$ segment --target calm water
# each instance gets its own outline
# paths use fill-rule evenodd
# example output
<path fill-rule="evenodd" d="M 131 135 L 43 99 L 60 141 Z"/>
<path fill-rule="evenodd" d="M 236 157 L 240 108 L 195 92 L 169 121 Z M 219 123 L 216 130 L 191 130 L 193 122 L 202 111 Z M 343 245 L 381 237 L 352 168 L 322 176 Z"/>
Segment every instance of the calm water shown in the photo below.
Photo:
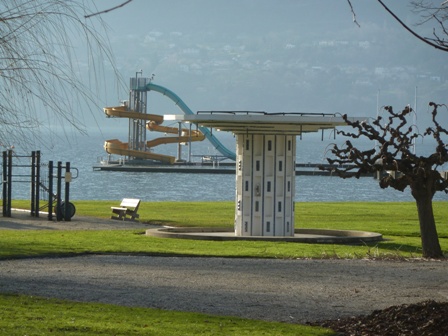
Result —
<path fill-rule="evenodd" d="M 46 163 L 50 160 L 64 162 L 69 161 L 72 167 L 77 168 L 79 175 L 71 184 L 71 200 L 119 200 L 125 197 L 139 198 L 146 201 L 234 201 L 235 179 L 234 175 L 206 174 L 148 173 L 135 173 L 95 171 L 93 169 L 99 157 L 106 158 L 107 154 L 103 150 L 104 139 L 116 138 L 125 139 L 127 135 L 123 134 L 112 134 L 108 136 L 93 136 L 87 137 L 77 136 L 66 141 L 60 141 L 49 149 L 42 149 L 42 162 Z M 337 177 L 307 176 L 297 176 L 296 181 L 296 191 L 295 198 L 297 202 L 316 201 L 413 201 L 410 191 L 400 192 L 390 189 L 382 190 L 374 178 L 348 179 L 344 180 Z M 297 162 L 325 163 L 325 152 L 330 141 L 321 141 L 320 136 L 306 135 L 302 140 L 298 140 Z M 30 184 L 25 182 L 14 182 L 13 187 L 13 198 L 20 199 L 30 199 Z M 192 154 L 210 154 L 215 152 L 209 143 L 205 141 L 199 144 L 192 144 Z M 176 146 L 164 145 L 154 151 L 176 155 Z M 229 148 L 234 148 L 234 140 L 230 137 L 223 140 Z M 439 200 L 448 200 L 448 195 L 439 192 L 434 199 Z M 14 160 L 14 164 L 26 164 L 30 159 L 24 158 Z M 189 154 L 186 146 L 183 151 L 184 159 Z M 20 173 L 22 168 L 14 168 L 14 172 Z M 443 168 L 448 171 L 448 166 Z"/>

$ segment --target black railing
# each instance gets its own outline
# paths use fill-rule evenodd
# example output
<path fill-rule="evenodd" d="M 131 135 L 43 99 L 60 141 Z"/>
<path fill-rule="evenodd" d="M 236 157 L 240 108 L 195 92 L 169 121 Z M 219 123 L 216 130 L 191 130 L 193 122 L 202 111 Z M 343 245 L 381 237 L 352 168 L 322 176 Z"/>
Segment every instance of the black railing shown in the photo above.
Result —
<path fill-rule="evenodd" d="M 290 115 L 305 116 L 321 116 L 334 117 L 337 115 L 334 113 L 322 113 L 300 112 L 278 112 L 270 113 L 263 111 L 197 111 L 197 114 L 221 114 L 242 115 L 270 115 L 274 116 L 277 115 L 286 116 Z"/>

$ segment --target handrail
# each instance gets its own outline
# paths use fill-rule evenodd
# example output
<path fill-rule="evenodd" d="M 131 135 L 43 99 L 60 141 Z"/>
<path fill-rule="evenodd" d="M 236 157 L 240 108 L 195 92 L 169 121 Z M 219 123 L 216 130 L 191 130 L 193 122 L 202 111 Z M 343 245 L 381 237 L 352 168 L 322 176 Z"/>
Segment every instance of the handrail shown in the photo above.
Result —
<path fill-rule="evenodd" d="M 209 115 L 218 114 L 222 114 L 243 115 L 250 115 L 254 114 L 265 115 L 273 115 L 271 116 L 280 115 L 285 116 L 292 115 L 297 116 L 295 115 L 304 116 L 325 116 L 334 117 L 337 115 L 333 113 L 322 113 L 300 112 L 276 112 L 272 113 L 261 111 L 198 111 L 197 114 L 211 114 Z"/>

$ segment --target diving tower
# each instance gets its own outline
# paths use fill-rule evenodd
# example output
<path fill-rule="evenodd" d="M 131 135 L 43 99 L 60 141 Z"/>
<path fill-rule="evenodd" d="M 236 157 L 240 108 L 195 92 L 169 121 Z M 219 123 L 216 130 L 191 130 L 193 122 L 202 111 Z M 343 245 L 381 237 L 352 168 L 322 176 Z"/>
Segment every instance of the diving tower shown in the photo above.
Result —
<path fill-rule="evenodd" d="M 333 128 L 347 125 L 342 117 L 331 114 L 289 113 L 274 113 L 243 111 L 201 111 L 196 114 L 176 115 L 165 115 L 163 120 L 197 124 L 202 128 L 213 128 L 234 133 L 236 137 L 236 182 L 234 231 L 236 236 L 262 236 L 293 237 L 295 228 L 294 217 L 295 173 L 296 137 L 304 133 Z M 365 119 L 348 118 L 353 121 Z"/>

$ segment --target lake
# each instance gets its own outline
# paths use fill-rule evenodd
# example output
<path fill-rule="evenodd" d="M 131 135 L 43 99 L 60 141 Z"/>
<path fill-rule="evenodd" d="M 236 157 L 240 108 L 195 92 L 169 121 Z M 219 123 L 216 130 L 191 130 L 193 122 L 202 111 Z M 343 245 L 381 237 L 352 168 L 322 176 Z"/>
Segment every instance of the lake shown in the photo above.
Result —
<path fill-rule="evenodd" d="M 208 174 L 150 173 L 93 171 L 93 166 L 97 164 L 99 159 L 108 157 L 103 148 L 104 140 L 113 138 L 126 139 L 125 129 L 118 134 L 113 133 L 87 136 L 77 135 L 64 138 L 41 150 L 43 164 L 51 160 L 71 163 L 75 177 L 70 187 L 72 200 L 120 200 L 125 197 L 138 198 L 144 201 L 233 201 L 235 194 L 235 179 L 234 175 Z M 408 188 L 403 193 L 392 189 L 381 189 L 374 177 L 365 177 L 358 179 L 344 179 L 334 176 L 296 176 L 295 202 L 338 202 L 361 201 L 414 201 Z M 331 143 L 343 143 L 343 139 L 323 139 L 317 134 L 309 134 L 297 140 L 297 163 L 326 163 L 325 156 Z M 13 199 L 30 199 L 30 183 L 20 182 L 18 176 L 13 184 L 12 193 Z M 217 154 L 211 144 L 206 140 L 200 143 L 193 143 L 191 151 L 193 155 Z M 177 145 L 161 145 L 153 151 L 176 156 Z M 230 135 L 221 140 L 230 149 L 234 149 L 234 140 Z M 28 168 L 14 167 L 14 173 L 28 175 Z M 29 163 L 29 158 L 19 158 L 14 160 L 14 164 L 25 165 Z M 438 192 L 434 200 L 448 200 L 448 195 Z M 418 148 L 424 153 L 429 145 L 420 144 Z M 185 145 L 182 151 L 185 159 L 188 155 L 188 149 Z M 21 180 L 28 180 L 24 176 Z M 446 165 L 443 170 L 448 170 Z"/>

